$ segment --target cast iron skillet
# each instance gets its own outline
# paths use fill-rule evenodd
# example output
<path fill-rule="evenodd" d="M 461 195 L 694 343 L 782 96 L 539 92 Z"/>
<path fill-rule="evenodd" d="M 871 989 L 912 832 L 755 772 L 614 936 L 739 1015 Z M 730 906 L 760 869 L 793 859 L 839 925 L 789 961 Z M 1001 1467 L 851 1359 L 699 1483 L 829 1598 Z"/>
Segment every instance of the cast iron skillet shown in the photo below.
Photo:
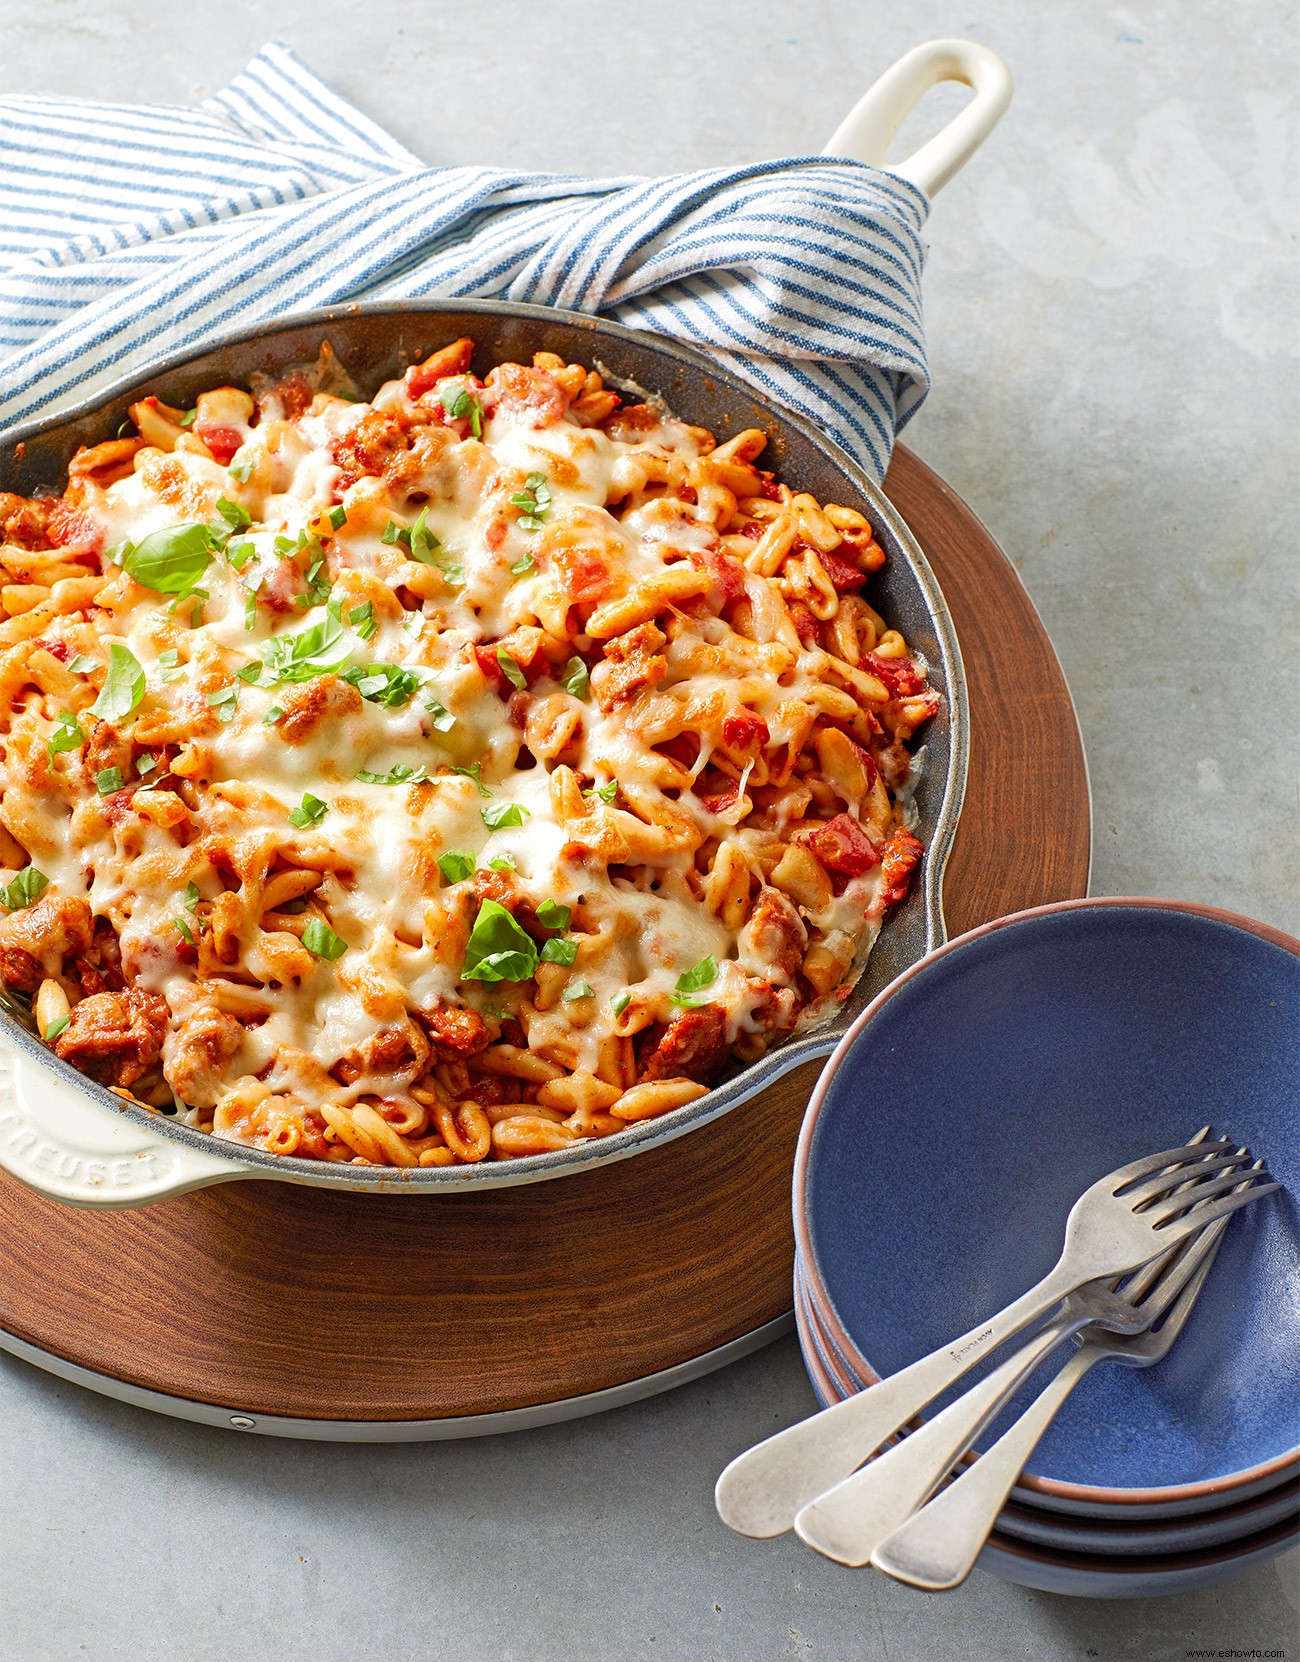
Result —
<path fill-rule="evenodd" d="M 172 405 L 189 408 L 200 391 L 313 361 L 327 339 L 365 396 L 441 345 L 465 335 L 475 340 L 474 371 L 548 350 L 661 396 L 676 417 L 711 429 L 720 440 L 751 426 L 770 435 L 762 462 L 792 487 L 865 511 L 889 560 L 865 588 L 869 600 L 927 661 L 944 705 L 923 734 L 927 756 L 914 799 L 926 854 L 909 896 L 888 918 L 853 995 L 835 1017 L 734 1072 L 698 1101 L 627 1130 L 553 1153 L 475 1165 L 394 1170 L 278 1156 L 219 1139 L 117 1098 L 57 1058 L 10 1016 L 0 1021 L 0 1166 L 57 1199 L 99 1207 L 130 1206 L 233 1178 L 269 1178 L 344 1190 L 427 1193 L 510 1185 L 558 1177 L 639 1153 L 736 1109 L 797 1065 L 829 1054 L 859 1013 L 889 982 L 945 940 L 940 889 L 965 787 L 969 716 L 959 648 L 946 604 L 925 557 L 892 506 L 829 435 L 759 402 L 752 390 L 701 355 L 672 342 L 585 315 L 501 302 L 463 301 L 420 305 L 356 303 L 232 332 L 214 348 L 165 360 L 71 412 L 12 431 L 0 446 L 0 488 L 31 496 L 38 487 L 61 487 L 72 453 L 114 435 L 133 401 L 150 392 Z"/>

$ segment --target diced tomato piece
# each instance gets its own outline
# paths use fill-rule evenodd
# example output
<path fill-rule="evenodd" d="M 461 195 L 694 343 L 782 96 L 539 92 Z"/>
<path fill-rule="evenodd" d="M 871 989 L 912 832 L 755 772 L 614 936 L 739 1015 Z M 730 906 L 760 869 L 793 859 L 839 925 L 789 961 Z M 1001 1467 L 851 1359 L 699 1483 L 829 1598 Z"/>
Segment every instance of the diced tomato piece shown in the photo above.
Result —
<path fill-rule="evenodd" d="M 505 684 L 505 677 L 496 656 L 497 648 L 495 644 L 477 645 L 473 647 L 474 656 L 483 675 L 492 685 L 499 686 Z"/>
<path fill-rule="evenodd" d="M 733 785 L 729 792 L 715 795 L 702 795 L 700 799 L 702 803 L 709 812 L 716 815 L 721 815 L 730 811 L 736 804 L 738 797 L 738 787 Z"/>
<path fill-rule="evenodd" d="M 794 600 L 787 603 L 792 621 L 802 643 L 807 646 L 815 642 L 818 629 L 818 621 L 811 609 L 805 602 Z"/>
<path fill-rule="evenodd" d="M 835 552 L 820 552 L 819 557 L 837 593 L 846 593 L 859 587 L 867 580 L 867 574 L 851 562 Z"/>
<path fill-rule="evenodd" d="M 78 552 L 99 553 L 104 545 L 103 533 L 85 513 L 70 506 L 62 499 L 54 503 L 46 524 L 46 534 L 51 545 Z"/>
<path fill-rule="evenodd" d="M 914 696 L 926 690 L 927 684 L 916 664 L 909 658 L 881 658 L 875 652 L 862 655 L 859 667 L 881 680 L 894 698 Z"/>
<path fill-rule="evenodd" d="M 746 752 L 753 750 L 769 742 L 770 736 L 768 725 L 762 717 L 746 709 L 729 712 L 724 717 L 722 723 L 722 736 L 724 744 L 730 749 Z"/>
<path fill-rule="evenodd" d="M 889 838 L 880 854 L 883 879 L 882 900 L 886 908 L 896 905 L 906 896 L 912 873 L 923 854 L 923 846 L 913 834 L 905 829 L 899 828 Z"/>
<path fill-rule="evenodd" d="M 826 869 L 851 877 L 861 875 L 881 862 L 881 856 L 858 822 L 849 815 L 842 812 L 829 821 L 809 824 L 796 834 L 795 840 L 806 845 Z"/>
<path fill-rule="evenodd" d="M 593 549 L 580 547 L 563 547 L 553 555 L 553 562 L 565 594 L 574 603 L 596 602 L 610 596 L 612 577 L 609 565 L 605 558 Z"/>
<path fill-rule="evenodd" d="M 760 540 L 766 528 L 760 521 L 750 520 L 741 529 L 741 534 L 750 540 L 756 542 Z"/>
<path fill-rule="evenodd" d="M 759 493 L 765 500 L 782 501 L 781 489 L 774 479 L 763 475 Z"/>
<path fill-rule="evenodd" d="M 71 654 L 71 649 L 66 642 L 56 639 L 40 639 L 35 644 L 41 647 L 61 662 L 67 662 Z"/>
<path fill-rule="evenodd" d="M 513 657 L 508 648 L 502 648 L 500 642 L 474 644 L 473 651 L 475 659 L 485 678 L 494 686 L 500 688 L 513 685 L 503 670 L 498 657 L 498 649 L 505 650 Z M 514 658 L 520 670 L 529 680 L 534 680 L 545 666 L 545 660 L 535 657 L 525 661 Z"/>
<path fill-rule="evenodd" d="M 227 465 L 243 442 L 243 435 L 235 428 L 195 422 L 194 432 L 208 448 L 216 461 L 223 465 Z"/>
<path fill-rule="evenodd" d="M 692 552 L 689 556 L 690 562 L 700 569 L 707 569 L 714 583 L 721 592 L 720 607 L 724 607 L 743 597 L 745 590 L 744 570 L 735 558 L 721 550 L 710 550 L 703 552 Z"/>

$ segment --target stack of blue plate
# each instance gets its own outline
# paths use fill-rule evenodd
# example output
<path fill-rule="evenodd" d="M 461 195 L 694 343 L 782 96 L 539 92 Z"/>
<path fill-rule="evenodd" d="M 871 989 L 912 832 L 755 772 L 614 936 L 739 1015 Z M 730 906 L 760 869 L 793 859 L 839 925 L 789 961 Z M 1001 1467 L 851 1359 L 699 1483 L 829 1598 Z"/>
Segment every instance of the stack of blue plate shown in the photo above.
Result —
<path fill-rule="evenodd" d="M 803 1128 L 795 1172 L 796 1314 L 806 1365 L 819 1398 L 829 1404 L 920 1357 L 1004 1306 L 1053 1266 L 1072 1200 L 1103 1173 L 1155 1149 L 1180 1145 L 1205 1123 L 1260 1154 L 1285 1188 L 1234 1217 L 1196 1308 L 1167 1359 L 1150 1370 L 1101 1365 L 1084 1379 L 1040 1445 L 979 1560 L 981 1568 L 1030 1587 L 1089 1596 L 1157 1595 L 1217 1582 L 1284 1552 L 1300 1530 L 1300 1214 L 1300 943 L 1262 925 L 1206 908 L 1159 900 L 1065 902 L 990 924 L 934 953 L 894 983 L 862 1016 L 826 1067 Z M 1064 1355 L 1048 1364 L 980 1441 L 987 1448 L 1026 1405 Z"/>

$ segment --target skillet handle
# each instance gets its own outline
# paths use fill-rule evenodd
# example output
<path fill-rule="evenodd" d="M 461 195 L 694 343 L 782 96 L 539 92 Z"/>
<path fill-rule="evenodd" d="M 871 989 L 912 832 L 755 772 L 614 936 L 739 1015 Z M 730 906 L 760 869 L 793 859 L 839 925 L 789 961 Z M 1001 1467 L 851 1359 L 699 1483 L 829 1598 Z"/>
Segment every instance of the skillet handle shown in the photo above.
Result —
<path fill-rule="evenodd" d="M 921 44 L 901 58 L 867 91 L 825 145 L 823 155 L 846 156 L 889 171 L 909 180 L 931 197 L 952 178 L 981 145 L 1007 109 L 1013 90 L 1011 73 L 1003 60 L 983 45 L 960 39 L 944 39 Z M 905 160 L 892 165 L 884 161 L 888 148 L 906 117 L 931 87 L 943 81 L 957 81 L 972 88 L 976 96 L 938 133 Z"/>
<path fill-rule="evenodd" d="M 256 1175 L 221 1155 L 192 1150 L 111 1109 L 33 1057 L 8 1034 L 0 1033 L 0 1166 L 18 1180 L 53 1200 L 96 1209 L 121 1209 L 143 1205 L 210 1184 Z"/>

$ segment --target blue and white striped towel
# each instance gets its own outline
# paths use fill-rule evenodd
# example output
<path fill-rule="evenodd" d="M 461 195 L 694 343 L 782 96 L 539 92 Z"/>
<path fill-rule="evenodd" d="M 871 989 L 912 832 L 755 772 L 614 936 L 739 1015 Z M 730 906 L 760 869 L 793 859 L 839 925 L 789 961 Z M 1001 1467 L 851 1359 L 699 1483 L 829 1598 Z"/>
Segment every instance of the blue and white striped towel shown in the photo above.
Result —
<path fill-rule="evenodd" d="M 917 410 L 928 389 L 920 293 L 927 197 L 909 182 L 854 162 L 808 156 L 658 179 L 596 179 L 471 167 L 427 168 L 275 42 L 223 91 L 194 108 L 93 104 L 31 94 L 0 98 L 0 430 L 81 399 L 184 347 L 200 347 L 230 327 L 353 299 L 496 297 L 592 312 L 705 349 L 770 399 L 797 411 L 836 437 L 878 481 L 884 474 L 896 430 Z"/>

